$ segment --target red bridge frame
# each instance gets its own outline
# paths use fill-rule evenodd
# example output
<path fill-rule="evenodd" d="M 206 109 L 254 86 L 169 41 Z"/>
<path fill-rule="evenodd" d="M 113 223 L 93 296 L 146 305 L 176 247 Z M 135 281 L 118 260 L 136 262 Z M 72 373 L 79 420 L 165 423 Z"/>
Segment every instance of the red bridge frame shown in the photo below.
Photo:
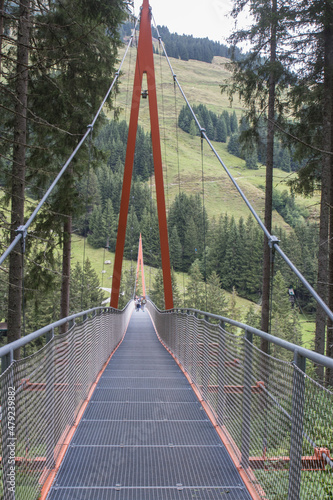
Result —
<path fill-rule="evenodd" d="M 148 93 L 154 166 L 159 228 L 164 289 L 165 309 L 173 309 L 173 300 L 167 224 L 165 200 L 159 127 L 153 51 L 151 25 L 151 9 L 149 5 L 149 0 L 143 0 L 140 23 L 140 30 L 137 53 L 136 67 L 134 81 L 131 112 L 130 118 L 124 174 L 118 229 L 113 275 L 110 307 L 118 308 L 118 304 L 124 247 L 131 185 L 140 102 L 142 91 L 142 84 L 143 74 L 147 75 Z"/>

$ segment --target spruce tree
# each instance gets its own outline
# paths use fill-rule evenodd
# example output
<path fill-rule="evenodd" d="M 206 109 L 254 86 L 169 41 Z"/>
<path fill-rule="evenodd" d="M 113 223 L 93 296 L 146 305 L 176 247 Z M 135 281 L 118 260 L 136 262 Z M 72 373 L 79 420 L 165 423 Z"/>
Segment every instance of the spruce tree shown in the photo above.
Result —
<path fill-rule="evenodd" d="M 200 264 L 198 259 L 196 259 L 191 266 L 189 272 L 189 278 L 187 286 L 186 295 L 186 306 L 192 308 L 200 310 L 204 310 L 206 301 L 205 300 L 205 287 L 202 275 L 200 271 Z"/>
<path fill-rule="evenodd" d="M 121 310 L 124 308 L 129 301 L 134 299 L 134 293 L 136 274 L 134 267 L 135 266 L 131 266 L 130 269 L 125 270 L 124 268 L 122 271 L 119 300 L 118 305 L 118 309 Z"/>
<path fill-rule="evenodd" d="M 106 246 L 107 236 L 106 226 L 105 221 L 101 207 L 95 207 L 91 215 L 90 220 L 90 233 L 87 238 L 89 244 L 95 248 L 102 248 Z"/>
<path fill-rule="evenodd" d="M 295 16 L 289 2 L 278 0 L 254 0 L 234 0 L 233 14 L 236 18 L 247 5 L 252 15 L 253 23 L 250 29 L 236 32 L 231 37 L 232 42 L 246 41 L 251 44 L 251 50 L 242 61 L 234 61 L 232 67 L 234 84 L 229 87 L 229 93 L 230 99 L 236 91 L 243 101 L 247 109 L 247 116 L 254 128 L 255 137 L 259 137 L 256 126 L 262 113 L 266 113 L 267 123 L 266 150 L 265 225 L 270 234 L 272 229 L 272 192 L 275 122 L 277 113 L 282 113 L 283 107 L 280 97 L 288 86 L 290 81 L 288 68 L 283 65 L 289 56 L 289 35 L 290 25 Z M 262 298 L 262 319 L 261 328 L 266 332 L 269 328 L 269 302 L 270 280 L 270 250 L 266 236 L 264 246 L 264 260 Z M 262 341 L 262 349 L 267 352 L 268 346 L 267 341 Z M 250 134 L 248 133 L 244 136 L 248 138 Z M 228 84 L 221 88 L 226 89 Z M 254 138 L 250 137 L 251 143 Z"/>
<path fill-rule="evenodd" d="M 240 146 L 239 135 L 236 133 L 231 135 L 228 144 L 227 149 L 229 153 L 240 158 L 242 158 L 241 150 Z"/>
<path fill-rule="evenodd" d="M 235 111 L 234 111 L 230 117 L 230 133 L 233 134 L 237 132 L 238 132 L 238 122 L 237 117 Z"/>
<path fill-rule="evenodd" d="M 192 119 L 190 124 L 189 133 L 190 135 L 194 137 L 194 136 L 198 135 L 198 129 L 195 123 L 194 119 Z"/>
<path fill-rule="evenodd" d="M 70 313 L 72 314 L 95 307 L 101 306 L 102 304 L 104 294 L 100 287 L 99 278 L 95 271 L 92 267 L 89 259 L 85 260 L 83 269 L 79 263 L 76 263 L 72 276 L 70 299 Z"/>
<path fill-rule="evenodd" d="M 216 134 L 216 140 L 219 142 L 227 143 L 227 138 L 228 137 L 226 124 L 224 119 L 222 116 L 218 119 L 217 123 Z"/>
<path fill-rule="evenodd" d="M 220 285 L 220 279 L 216 271 L 213 271 L 210 275 L 207 281 L 207 312 L 218 315 L 222 316 L 226 316 L 227 310 L 227 301 L 223 290 Z"/>
<path fill-rule="evenodd" d="M 253 170 L 259 169 L 258 168 L 258 160 L 257 149 L 254 145 L 252 148 L 248 148 L 247 152 L 245 153 L 246 167 L 247 168 Z"/>
<path fill-rule="evenodd" d="M 225 111 L 227 110 L 223 111 L 221 116 L 224 120 L 226 128 L 226 131 L 228 136 L 232 133 L 230 121 L 230 116 L 228 112 L 229 111 Z"/>
<path fill-rule="evenodd" d="M 241 312 L 240 308 L 237 305 L 237 297 L 238 295 L 235 287 L 233 287 L 232 290 L 228 305 L 228 317 L 233 320 L 241 322 L 242 321 Z M 237 328 L 232 326 L 228 326 L 228 330 L 232 333 L 236 333 L 237 332 Z"/>
<path fill-rule="evenodd" d="M 177 231 L 177 230 L 175 225 L 172 229 L 169 241 L 170 251 L 170 258 L 171 266 L 176 270 L 181 270 L 182 266 L 182 248 L 179 237 Z"/>
<path fill-rule="evenodd" d="M 193 219 L 193 217 L 190 217 L 187 225 L 186 230 L 184 237 L 183 260 L 182 265 L 183 263 L 183 271 L 187 271 L 198 255 L 198 235 L 197 228 Z"/>
<path fill-rule="evenodd" d="M 163 269 L 159 268 L 156 273 L 155 276 L 152 289 L 150 292 L 150 297 L 152 301 L 156 306 L 159 310 L 164 310 L 165 306 L 164 299 L 164 294 L 163 275 L 162 270 Z"/>

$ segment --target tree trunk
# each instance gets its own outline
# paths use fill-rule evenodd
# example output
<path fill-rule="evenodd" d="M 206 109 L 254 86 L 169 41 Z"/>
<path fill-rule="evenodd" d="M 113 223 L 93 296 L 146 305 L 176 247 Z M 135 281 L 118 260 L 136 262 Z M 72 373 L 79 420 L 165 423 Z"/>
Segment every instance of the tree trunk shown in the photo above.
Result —
<path fill-rule="evenodd" d="M 2 54 L 2 44 L 3 40 L 4 24 L 4 0 L 0 0 L 0 75 L 1 77 L 1 72 Z"/>
<path fill-rule="evenodd" d="M 17 228 L 24 223 L 25 167 L 27 128 L 27 120 L 26 116 L 27 108 L 28 76 L 28 71 L 29 20 L 30 0 L 21 0 L 20 4 L 17 47 L 17 62 L 16 99 L 14 123 L 14 136 L 12 178 L 11 203 L 11 241 L 15 238 Z M 8 343 L 21 338 L 22 282 L 22 257 L 20 244 L 18 244 L 15 249 L 10 255 L 9 268 L 8 319 Z"/>
<path fill-rule="evenodd" d="M 276 61 L 276 53 L 277 43 L 276 26 L 277 0 L 273 0 L 271 16 L 272 16 L 270 56 L 271 70 L 269 80 L 268 124 L 267 131 L 266 169 L 265 200 L 265 226 L 271 234 L 272 222 L 272 202 L 273 180 L 274 135 L 275 103 L 275 88 L 276 82 L 274 65 Z M 270 295 L 270 275 L 271 261 L 270 256 L 271 252 L 266 235 L 264 241 L 263 283 L 262 286 L 262 304 L 261 329 L 267 333 L 269 330 L 269 315 L 270 307 L 269 303 Z M 261 345 L 261 350 L 268 353 L 268 342 L 262 338 Z"/>
<path fill-rule="evenodd" d="M 327 291 L 328 271 L 328 247 L 329 207 L 329 174 L 327 161 L 323 168 L 322 175 L 321 202 L 320 218 L 319 239 L 318 264 L 317 283 L 317 292 L 322 299 L 327 303 L 327 299 L 328 295 Z M 324 355 L 325 347 L 326 312 L 319 306 L 317 306 L 316 317 L 315 344 L 315 351 Z M 323 380 L 324 372 L 322 366 L 316 366 L 316 372 L 319 380 Z"/>
<path fill-rule="evenodd" d="M 324 89 L 325 93 L 324 100 L 324 143 L 324 149 L 333 153 L 333 9 L 331 3 L 327 2 L 326 7 L 325 18 L 326 24 L 324 32 L 325 48 L 325 66 Z M 329 252 L 328 295 L 328 306 L 333 310 L 333 245 L 332 241 L 333 233 L 333 159 L 332 155 L 325 155 L 324 162 L 328 175 L 328 180 L 330 201 L 327 209 L 329 212 Z M 326 355 L 333 358 L 333 324 L 332 320 L 328 319 L 327 326 L 326 349 Z M 333 370 L 326 369 L 326 382 L 333 386 Z"/>

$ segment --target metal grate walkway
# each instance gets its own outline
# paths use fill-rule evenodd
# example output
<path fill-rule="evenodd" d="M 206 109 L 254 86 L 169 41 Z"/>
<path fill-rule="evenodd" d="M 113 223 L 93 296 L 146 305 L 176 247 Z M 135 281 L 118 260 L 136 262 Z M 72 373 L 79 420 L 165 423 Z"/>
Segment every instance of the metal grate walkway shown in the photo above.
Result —
<path fill-rule="evenodd" d="M 111 359 L 99 382 L 73 438 L 48 497 L 51 500 L 207 500 L 226 498 L 233 500 L 246 500 L 251 498 L 227 452 L 185 377 L 175 362 L 158 340 L 147 312 L 133 312 L 124 341 Z"/>

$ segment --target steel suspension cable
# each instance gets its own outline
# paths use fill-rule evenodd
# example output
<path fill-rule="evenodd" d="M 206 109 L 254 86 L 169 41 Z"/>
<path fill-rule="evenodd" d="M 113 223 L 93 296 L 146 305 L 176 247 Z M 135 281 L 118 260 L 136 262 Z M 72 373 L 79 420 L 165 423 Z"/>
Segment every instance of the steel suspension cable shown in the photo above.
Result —
<path fill-rule="evenodd" d="M 91 159 L 92 141 L 92 132 L 89 137 L 88 146 L 89 151 L 88 152 L 88 171 L 86 189 L 86 198 L 85 217 L 85 221 L 87 216 L 88 210 L 88 194 L 90 182 L 90 171 L 91 163 L 92 157 Z M 86 243 L 86 237 L 84 236 L 83 254 L 82 261 L 83 259 L 82 266 L 81 291 L 81 299 L 80 297 L 81 310 L 83 310 L 83 293 L 85 281 L 85 265 Z M 84 226 L 84 231 L 85 229 L 85 224 Z"/>
<path fill-rule="evenodd" d="M 277 251 L 285 262 L 295 274 L 332 321 L 333 321 L 333 313 L 302 274 L 286 255 L 280 247 L 278 238 L 270 233 L 267 229 L 236 181 L 207 136 L 206 132 L 202 127 L 187 98 L 185 93 L 182 88 L 173 69 L 165 48 L 164 44 L 159 33 L 157 26 L 155 25 L 158 35 L 158 39 L 161 40 L 161 44 L 175 83 L 178 87 L 191 113 L 194 120 L 198 127 L 200 132 L 205 139 L 214 154 L 222 166 L 234 186 L 249 209 L 266 236 L 267 237 L 269 246 Z"/>
<path fill-rule="evenodd" d="M 206 309 L 207 311 L 207 277 L 206 256 L 206 228 L 205 207 L 205 195 L 204 174 L 204 164 L 203 143 L 203 136 L 201 135 L 201 156 L 202 178 L 202 190 L 203 206 L 202 210 L 203 222 L 203 237 L 204 243 L 203 247 L 204 269 L 205 295 Z"/>
<path fill-rule="evenodd" d="M 27 231 L 43 205 L 50 195 L 60 179 L 63 175 L 91 132 L 113 88 L 119 77 L 121 69 L 133 40 L 136 24 L 127 46 L 125 53 L 118 69 L 115 74 L 115 76 L 97 112 L 94 117 L 92 123 L 87 128 L 87 130 L 70 156 L 63 166 L 59 173 L 50 186 L 25 224 L 16 228 L 17 235 L 0 258 L 0 266 L 13 250 L 22 237 L 24 240 L 27 235 Z"/>
<path fill-rule="evenodd" d="M 178 187 L 179 205 L 180 207 L 181 199 L 181 189 L 180 170 L 179 147 L 178 123 L 177 117 L 178 115 L 177 104 L 177 100 L 176 85 L 174 81 L 174 100 L 175 118 L 175 122 L 176 144 L 177 163 L 178 181 Z M 184 308 L 186 304 L 185 281 L 185 274 L 183 269 L 182 273 L 183 291 L 183 302 Z M 183 266 L 184 256 L 184 245 L 181 245 L 182 254 L 181 257 L 182 266 Z M 159 42 L 164 52 L 164 47 L 160 35 L 159 38 Z"/>

